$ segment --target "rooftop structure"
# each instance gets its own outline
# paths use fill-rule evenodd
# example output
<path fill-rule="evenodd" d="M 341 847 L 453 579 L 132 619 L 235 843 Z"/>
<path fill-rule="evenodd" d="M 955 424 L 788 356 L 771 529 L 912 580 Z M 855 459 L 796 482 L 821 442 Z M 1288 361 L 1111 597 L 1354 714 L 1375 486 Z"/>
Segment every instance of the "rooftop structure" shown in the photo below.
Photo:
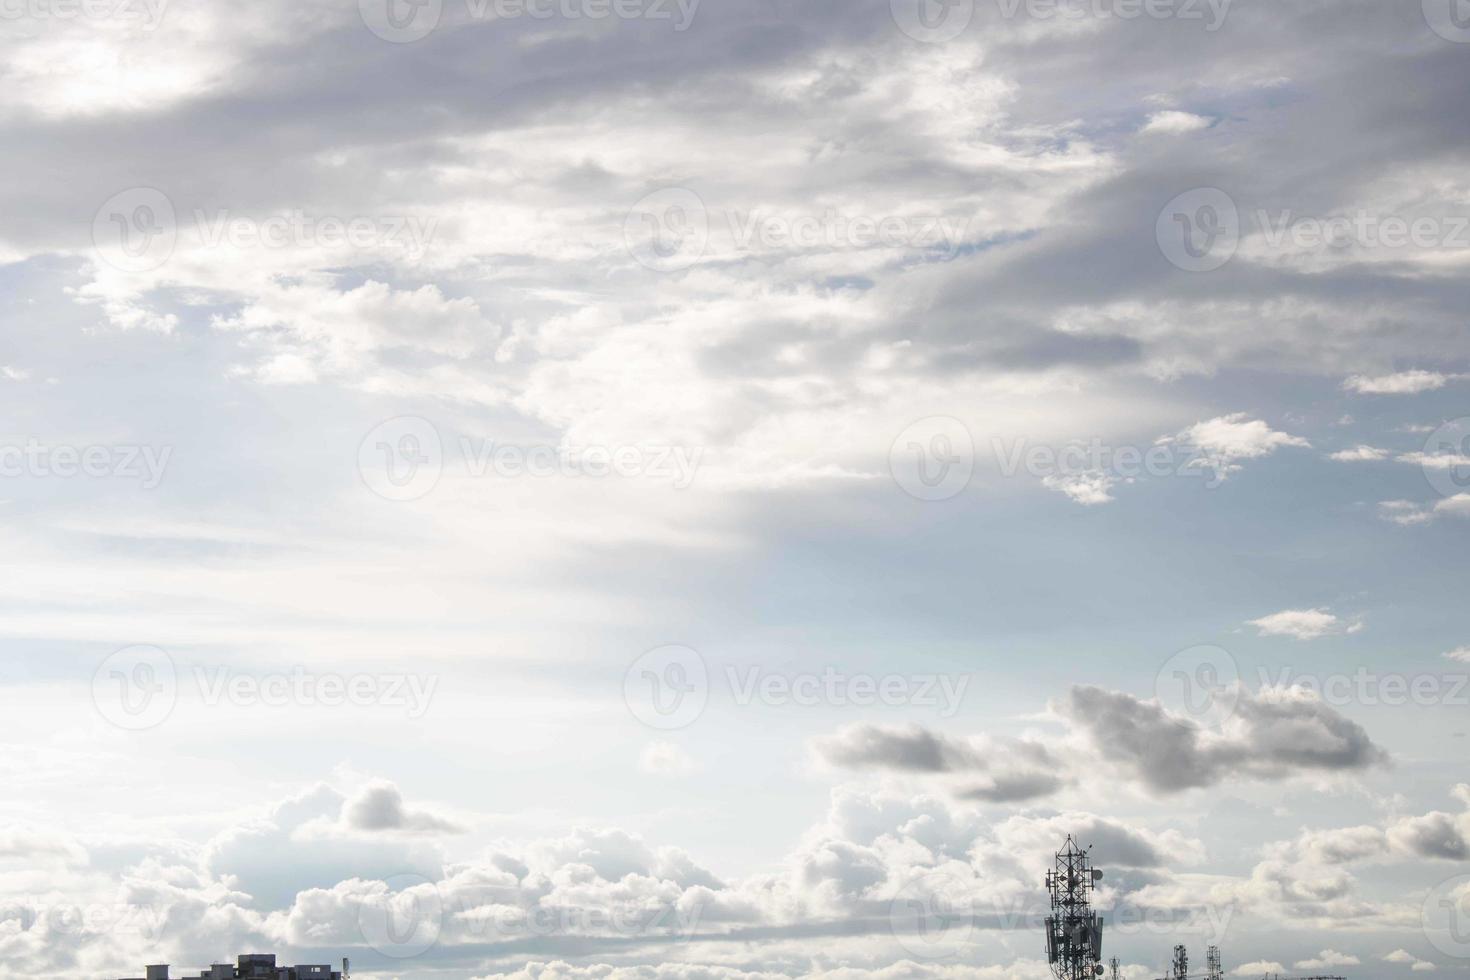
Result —
<path fill-rule="evenodd" d="M 345 980 L 348 976 L 348 961 L 344 958 L 340 972 L 327 965 L 277 965 L 275 954 L 243 954 L 238 956 L 236 964 L 215 964 L 202 972 L 171 979 L 169 965 L 152 965 L 145 967 L 146 978 L 130 978 L 130 980 Z"/>

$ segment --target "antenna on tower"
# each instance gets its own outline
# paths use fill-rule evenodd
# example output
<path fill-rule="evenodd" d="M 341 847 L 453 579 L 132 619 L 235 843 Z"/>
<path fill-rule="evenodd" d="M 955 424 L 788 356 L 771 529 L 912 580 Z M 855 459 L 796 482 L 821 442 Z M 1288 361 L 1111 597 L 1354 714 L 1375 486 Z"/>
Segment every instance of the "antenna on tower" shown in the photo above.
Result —
<path fill-rule="evenodd" d="M 1109 980 L 1120 980 L 1120 962 L 1117 957 L 1113 957 L 1109 963 Z"/>
<path fill-rule="evenodd" d="M 1045 920 L 1048 961 L 1057 980 L 1102 980 L 1104 973 L 1102 958 L 1103 919 L 1091 910 L 1090 895 L 1104 875 L 1092 867 L 1089 850 L 1080 849 L 1069 834 L 1063 849 L 1056 854 L 1054 869 L 1047 872 L 1046 885 L 1050 893 L 1052 914 Z"/>
<path fill-rule="evenodd" d="M 1207 980 L 1223 980 L 1223 975 L 1221 952 L 1218 946 L 1212 945 L 1207 948 Z"/>
<path fill-rule="evenodd" d="M 1173 971 L 1172 976 L 1174 980 L 1187 980 L 1189 975 L 1188 966 L 1188 956 L 1187 949 L 1183 944 L 1175 946 L 1174 950 Z"/>

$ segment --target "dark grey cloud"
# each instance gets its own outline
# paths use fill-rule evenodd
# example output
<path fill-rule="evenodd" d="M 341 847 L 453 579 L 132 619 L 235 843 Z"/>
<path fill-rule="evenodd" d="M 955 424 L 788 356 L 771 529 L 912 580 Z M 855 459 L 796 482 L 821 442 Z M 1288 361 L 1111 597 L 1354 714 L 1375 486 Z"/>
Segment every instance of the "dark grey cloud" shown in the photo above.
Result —
<path fill-rule="evenodd" d="M 1064 787 L 1067 781 L 1060 775 L 1052 772 L 1035 771 L 1006 773 L 995 776 L 987 783 L 978 783 L 959 789 L 956 793 L 957 798 L 983 801 L 990 803 L 1011 803 L 1024 802 L 1050 796 Z"/>
<path fill-rule="evenodd" d="M 1307 772 L 1359 771 L 1387 763 L 1388 756 L 1359 725 L 1316 699 L 1241 692 L 1234 720 L 1220 733 L 1207 732 L 1191 719 L 1174 716 L 1157 703 L 1094 687 L 1075 687 L 1064 706 L 1065 715 L 1087 735 L 1096 751 L 1104 758 L 1122 767 L 1147 788 L 1165 793 L 1215 785 L 1228 778 L 1243 776 L 1278 780 Z"/>
<path fill-rule="evenodd" d="M 854 769 L 883 770 L 916 774 L 945 774 L 957 777 L 954 793 L 958 798 L 997 803 L 1021 802 L 1049 796 L 1067 784 L 1061 764 L 1045 746 L 1032 740 L 1004 738 L 957 739 L 917 725 L 898 726 L 854 725 L 813 743 L 818 755 L 832 765 Z"/>

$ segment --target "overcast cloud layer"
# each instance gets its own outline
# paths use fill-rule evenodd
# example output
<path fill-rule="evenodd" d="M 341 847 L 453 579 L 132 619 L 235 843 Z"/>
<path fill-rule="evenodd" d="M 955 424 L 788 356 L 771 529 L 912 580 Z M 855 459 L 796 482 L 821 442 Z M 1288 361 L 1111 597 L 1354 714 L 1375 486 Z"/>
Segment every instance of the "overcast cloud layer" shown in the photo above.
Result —
<path fill-rule="evenodd" d="M 1227 971 L 1405 977 L 1470 969 L 1470 627 L 1464 611 L 1470 508 L 1470 14 L 1460 0 L 291 0 L 0 0 L 0 759 L 0 975 L 116 980 L 159 961 L 194 970 L 256 950 L 304 963 L 352 958 L 356 978 L 520 980 L 1041 980 L 1042 873 L 1067 833 L 1093 846 L 1126 978 L 1160 976 L 1175 943 L 1223 946 Z"/>

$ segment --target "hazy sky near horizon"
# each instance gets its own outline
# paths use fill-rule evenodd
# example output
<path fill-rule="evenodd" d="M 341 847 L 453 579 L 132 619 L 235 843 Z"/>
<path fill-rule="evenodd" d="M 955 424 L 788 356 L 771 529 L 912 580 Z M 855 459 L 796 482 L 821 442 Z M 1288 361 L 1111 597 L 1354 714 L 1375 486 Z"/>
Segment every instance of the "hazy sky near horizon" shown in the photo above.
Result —
<path fill-rule="evenodd" d="M 1093 845 L 1127 980 L 1161 975 L 1174 944 L 1223 946 L 1227 972 L 1402 977 L 1470 972 L 1470 631 L 1465 602 L 1470 531 L 1470 8 L 1461 0 L 360 0 L 0 0 L 0 759 L 0 976 L 111 980 L 163 961 L 188 970 L 262 949 L 302 963 L 352 958 L 355 977 L 581 980 L 1041 980 L 1041 873 L 1068 832 Z"/>

